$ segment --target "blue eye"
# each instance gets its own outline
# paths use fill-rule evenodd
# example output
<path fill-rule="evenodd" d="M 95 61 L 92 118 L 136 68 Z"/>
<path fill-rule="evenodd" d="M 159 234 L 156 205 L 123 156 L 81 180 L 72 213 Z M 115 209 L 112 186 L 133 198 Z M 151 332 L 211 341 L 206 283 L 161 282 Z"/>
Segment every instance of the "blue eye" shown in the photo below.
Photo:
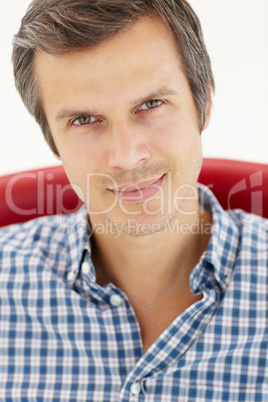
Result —
<path fill-rule="evenodd" d="M 159 106 L 163 103 L 163 101 L 156 99 L 158 100 L 150 100 L 142 104 L 140 108 L 138 109 L 140 110 L 144 110 L 153 109 Z"/>
<path fill-rule="evenodd" d="M 79 117 L 73 121 L 73 124 L 79 126 L 83 125 L 87 125 L 94 122 L 98 120 L 98 119 L 92 116 L 81 116 Z"/>

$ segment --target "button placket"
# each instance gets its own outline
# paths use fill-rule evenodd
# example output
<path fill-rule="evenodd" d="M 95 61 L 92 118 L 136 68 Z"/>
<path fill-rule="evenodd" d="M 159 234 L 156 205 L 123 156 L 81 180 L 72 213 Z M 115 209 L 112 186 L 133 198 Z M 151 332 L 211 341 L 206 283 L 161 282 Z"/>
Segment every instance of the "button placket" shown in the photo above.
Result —
<path fill-rule="evenodd" d="M 84 261 L 81 266 L 81 267 L 83 274 L 88 275 L 90 274 L 91 270 L 91 268 L 89 262 L 85 261 Z"/>
<path fill-rule="evenodd" d="M 224 281 L 227 288 L 230 284 L 232 280 L 232 276 L 231 275 L 227 276 L 229 275 L 225 275 L 225 277 Z"/>
<path fill-rule="evenodd" d="M 68 273 L 67 278 L 68 282 L 73 282 L 76 278 L 78 270 L 76 269 L 74 270 L 72 270 Z"/>
<path fill-rule="evenodd" d="M 91 254 L 89 250 L 86 250 L 86 251 L 81 262 L 80 268 L 81 270 L 81 279 L 85 286 L 88 287 L 89 284 L 97 282 L 96 281 L 96 275 L 95 271 L 94 266 L 91 259 Z"/>

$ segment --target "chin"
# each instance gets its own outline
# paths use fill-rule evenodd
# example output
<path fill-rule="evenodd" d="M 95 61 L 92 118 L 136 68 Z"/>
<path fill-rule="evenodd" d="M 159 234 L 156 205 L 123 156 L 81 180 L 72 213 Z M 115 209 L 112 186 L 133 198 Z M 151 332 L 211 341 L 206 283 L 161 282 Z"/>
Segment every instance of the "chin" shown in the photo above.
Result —
<path fill-rule="evenodd" d="M 170 230 L 172 224 L 177 214 L 175 213 L 173 214 L 167 214 L 141 215 L 129 217 L 124 220 L 119 220 L 111 217 L 107 219 L 108 224 L 115 228 L 117 233 L 117 237 L 122 236 L 140 237 L 151 236 L 155 236 L 163 234 L 168 234 Z"/>

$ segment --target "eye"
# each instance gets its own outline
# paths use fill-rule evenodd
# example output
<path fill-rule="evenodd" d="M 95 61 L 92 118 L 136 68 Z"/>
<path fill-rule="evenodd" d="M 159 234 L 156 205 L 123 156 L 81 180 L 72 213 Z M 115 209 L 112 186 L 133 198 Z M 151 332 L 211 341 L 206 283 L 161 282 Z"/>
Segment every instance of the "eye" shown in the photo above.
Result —
<path fill-rule="evenodd" d="M 90 116 L 81 116 L 75 119 L 72 123 L 73 125 L 78 126 L 86 125 L 96 122 L 94 121 L 98 121 L 98 119 L 94 117 L 89 115 Z"/>
<path fill-rule="evenodd" d="M 164 102 L 162 101 L 157 99 L 155 100 L 150 100 L 144 103 L 140 106 L 139 110 L 144 110 L 153 109 L 159 106 Z"/>

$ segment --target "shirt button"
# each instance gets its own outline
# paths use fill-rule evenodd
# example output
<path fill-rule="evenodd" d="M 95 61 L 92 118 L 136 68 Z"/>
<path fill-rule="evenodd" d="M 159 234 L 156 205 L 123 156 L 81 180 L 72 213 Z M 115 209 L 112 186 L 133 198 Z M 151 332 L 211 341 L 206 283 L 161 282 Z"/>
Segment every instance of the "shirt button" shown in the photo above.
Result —
<path fill-rule="evenodd" d="M 141 386 L 140 383 L 137 382 L 132 384 L 130 389 L 132 394 L 135 395 L 136 395 L 140 394 L 141 390 Z"/>
<path fill-rule="evenodd" d="M 110 298 L 110 301 L 111 305 L 115 306 L 115 307 L 119 306 L 122 302 L 122 298 L 118 295 L 117 294 L 113 294 Z"/>
<path fill-rule="evenodd" d="M 76 277 L 76 271 L 70 271 L 67 276 L 67 280 L 70 282 L 72 282 Z"/>
<path fill-rule="evenodd" d="M 88 262 L 83 262 L 81 267 L 82 271 L 85 275 L 88 275 L 89 274 L 91 270 L 90 265 Z"/>
<path fill-rule="evenodd" d="M 228 275 L 225 279 L 225 282 L 226 286 L 229 286 L 231 282 L 232 278 L 230 275 L 228 278 Z"/>

